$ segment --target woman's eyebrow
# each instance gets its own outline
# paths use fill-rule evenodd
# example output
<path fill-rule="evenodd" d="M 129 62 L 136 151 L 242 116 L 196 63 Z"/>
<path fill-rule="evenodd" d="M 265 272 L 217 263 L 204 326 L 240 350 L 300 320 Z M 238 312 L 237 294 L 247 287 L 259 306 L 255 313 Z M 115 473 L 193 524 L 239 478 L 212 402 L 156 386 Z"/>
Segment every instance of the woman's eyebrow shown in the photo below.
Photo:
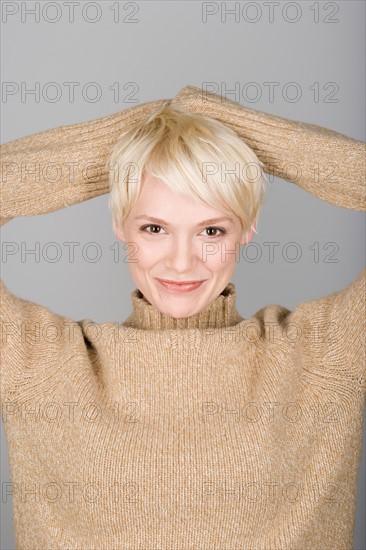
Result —
<path fill-rule="evenodd" d="M 218 218 L 213 218 L 206 220 L 203 221 L 196 225 L 200 226 L 204 225 L 226 221 L 233 223 L 232 219 L 228 217 L 222 217 Z M 143 214 L 134 218 L 136 220 L 143 219 L 150 220 L 156 223 L 167 225 L 169 225 L 169 223 L 159 218 L 154 217 Z"/>

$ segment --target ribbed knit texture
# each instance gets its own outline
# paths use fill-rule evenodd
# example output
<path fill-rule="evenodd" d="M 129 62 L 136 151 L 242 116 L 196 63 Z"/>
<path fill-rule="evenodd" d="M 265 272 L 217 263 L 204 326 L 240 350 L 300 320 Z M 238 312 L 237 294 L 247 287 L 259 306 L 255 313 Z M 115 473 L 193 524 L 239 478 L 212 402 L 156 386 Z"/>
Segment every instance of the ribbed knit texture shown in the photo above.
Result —
<path fill-rule="evenodd" d="M 154 308 L 137 288 L 131 295 L 132 313 L 125 322 L 96 324 L 87 319 L 75 321 L 13 294 L 1 281 L 1 393 L 2 415 L 8 442 L 17 550 L 64 549 L 196 550 L 352 549 L 357 480 L 361 454 L 362 424 L 366 393 L 365 320 L 365 269 L 351 285 L 320 299 L 308 301 L 291 310 L 276 304 L 264 307 L 248 320 L 241 317 L 236 308 L 236 289 L 232 282 L 206 309 L 187 319 L 173 319 Z M 164 100 L 143 104 L 104 118 L 54 129 L 2 145 L 1 215 L 3 222 L 16 217 L 47 213 L 108 192 L 108 173 L 103 167 L 120 131 L 151 114 Z M 365 211 L 365 144 L 319 126 L 289 120 L 249 109 L 211 94 L 203 98 L 200 89 L 187 85 L 174 99 L 189 110 L 207 114 L 229 125 L 252 147 L 269 172 L 294 183 L 332 204 Z M 57 185 L 46 181 L 43 168 L 48 163 L 76 163 L 72 182 L 65 171 Z M 21 180 L 21 163 L 40 163 L 40 181 L 31 176 Z M 91 160 L 101 166 L 87 182 L 81 170 Z M 314 182 L 314 164 L 319 163 L 319 178 Z M 293 163 L 302 168 L 294 175 Z"/>

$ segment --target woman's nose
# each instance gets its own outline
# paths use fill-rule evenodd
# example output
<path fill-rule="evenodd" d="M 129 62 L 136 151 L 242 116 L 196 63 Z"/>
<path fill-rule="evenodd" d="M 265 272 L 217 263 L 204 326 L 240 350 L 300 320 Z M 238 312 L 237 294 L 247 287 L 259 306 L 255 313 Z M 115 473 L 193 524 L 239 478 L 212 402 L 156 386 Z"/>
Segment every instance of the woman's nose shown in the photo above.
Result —
<path fill-rule="evenodd" d="M 170 255 L 171 267 L 178 273 L 185 273 L 189 274 L 194 266 L 197 262 L 199 258 L 199 251 L 197 250 L 197 246 L 198 245 L 194 246 L 190 238 L 181 237 L 174 240 L 171 247 L 170 251 Z"/>

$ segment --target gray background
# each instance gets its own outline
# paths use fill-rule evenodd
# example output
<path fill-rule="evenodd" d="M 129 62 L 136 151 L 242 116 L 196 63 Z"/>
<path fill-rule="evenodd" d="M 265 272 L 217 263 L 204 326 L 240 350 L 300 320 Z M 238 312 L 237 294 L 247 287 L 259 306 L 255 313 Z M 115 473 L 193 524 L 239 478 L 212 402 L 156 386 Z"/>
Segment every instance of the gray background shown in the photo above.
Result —
<path fill-rule="evenodd" d="M 356 139 L 365 141 L 365 3 L 361 1 L 319 2 L 276 2 L 273 21 L 265 2 L 236 2 L 240 8 L 239 15 L 225 15 L 225 8 L 234 9 L 235 2 L 210 2 L 219 12 L 203 21 L 201 1 L 120 2 L 119 21 L 114 21 L 112 7 L 116 2 L 84 2 L 80 0 L 72 23 L 65 2 L 50 2 L 40 2 L 40 21 L 22 11 L 20 2 L 2 2 L 1 81 L 20 87 L 18 92 L 1 98 L 1 142 L 5 142 L 51 128 L 98 118 L 147 101 L 172 97 L 187 83 L 201 88 L 205 82 L 215 83 L 221 95 L 236 88 L 240 95 L 233 93 L 226 96 L 253 109 L 330 128 Z M 247 319 L 265 305 L 280 304 L 292 309 L 304 301 L 318 298 L 342 288 L 354 280 L 365 265 L 365 213 L 335 207 L 319 199 L 288 182 L 271 177 L 254 241 L 262 246 L 263 256 L 259 261 L 240 261 L 232 280 L 237 288 L 239 313 Z M 97 322 L 124 321 L 131 312 L 130 292 L 135 288 L 126 263 L 114 261 L 109 247 L 116 243 L 107 202 L 107 194 L 92 200 L 44 215 L 14 219 L 3 227 L 2 241 L 25 242 L 30 249 L 52 241 L 60 244 L 63 253 L 60 261 L 35 260 L 31 254 L 22 260 L 19 254 L 2 263 L 2 278 L 13 293 L 74 319 L 92 319 Z M 366 548 L 363 518 L 365 511 L 365 447 L 360 474 L 354 549 Z M 1 549 L 15 549 L 12 521 L 12 504 L 1 504 Z M 99 262 L 89 261 L 79 253 L 83 244 L 94 241 L 101 246 L 103 256 Z M 280 251 L 289 241 L 301 245 L 302 256 L 296 263 L 284 259 Z M 5 437 L 2 425 L 1 440 L 1 476 L 3 482 L 10 480 Z M 68 261 L 67 250 L 61 243 L 76 240 L 80 245 L 74 264 Z M 273 263 L 268 261 L 268 250 L 262 242 L 280 242 Z M 337 243 L 336 262 L 325 261 L 331 249 L 324 248 L 328 242 Z M 28 90 L 40 86 L 38 101 L 33 95 L 21 96 L 22 83 Z M 4 4 L 11 4 L 20 11 L 5 19 Z M 74 102 L 70 100 L 65 82 L 76 82 Z M 320 259 L 317 263 L 309 246 L 319 242 Z M 276 82 L 274 97 L 269 96 L 268 82 Z M 119 85 L 120 97 L 115 97 L 111 89 Z M 21 2 L 30 10 L 36 2 Z M 54 101 L 56 86 L 60 96 Z M 101 96 L 94 100 L 96 88 Z"/>

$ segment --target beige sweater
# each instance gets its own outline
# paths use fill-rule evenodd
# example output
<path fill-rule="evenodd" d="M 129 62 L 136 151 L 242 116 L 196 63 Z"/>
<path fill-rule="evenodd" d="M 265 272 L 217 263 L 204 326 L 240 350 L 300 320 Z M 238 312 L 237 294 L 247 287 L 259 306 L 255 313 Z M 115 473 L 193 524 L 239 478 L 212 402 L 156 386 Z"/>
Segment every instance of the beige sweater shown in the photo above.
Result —
<path fill-rule="evenodd" d="M 133 314 L 123 323 L 94 323 L 90 320 L 75 321 L 15 295 L 1 282 L 1 405 L 8 445 L 12 484 L 3 488 L 3 504 L 12 492 L 17 549 L 265 550 L 352 549 L 357 478 L 361 452 L 363 410 L 365 406 L 365 269 L 352 284 L 323 298 L 303 303 L 291 311 L 277 304 L 264 307 L 248 320 L 237 313 L 235 286 L 231 282 L 207 309 L 187 319 L 175 320 L 157 311 L 137 289 L 132 293 Z M 163 104 L 164 100 L 147 103 L 104 118 L 54 129 L 2 145 L 1 221 L 17 216 L 47 213 L 109 192 L 105 161 L 122 128 L 132 125 Z M 365 145 L 331 130 L 258 112 L 213 95 L 202 99 L 200 89 L 188 85 L 174 98 L 190 110 L 208 114 L 230 125 L 254 150 L 270 173 L 291 181 L 324 200 L 342 207 L 365 211 Z M 56 162 L 62 173 L 58 185 L 47 182 L 46 163 Z M 22 163 L 39 163 L 39 182 L 22 172 Z M 82 168 L 95 161 L 95 178 L 85 179 Z M 293 162 L 302 168 L 294 175 Z M 318 163 L 319 173 L 314 175 L 314 164 Z M 75 167 L 71 180 L 69 167 Z"/>

